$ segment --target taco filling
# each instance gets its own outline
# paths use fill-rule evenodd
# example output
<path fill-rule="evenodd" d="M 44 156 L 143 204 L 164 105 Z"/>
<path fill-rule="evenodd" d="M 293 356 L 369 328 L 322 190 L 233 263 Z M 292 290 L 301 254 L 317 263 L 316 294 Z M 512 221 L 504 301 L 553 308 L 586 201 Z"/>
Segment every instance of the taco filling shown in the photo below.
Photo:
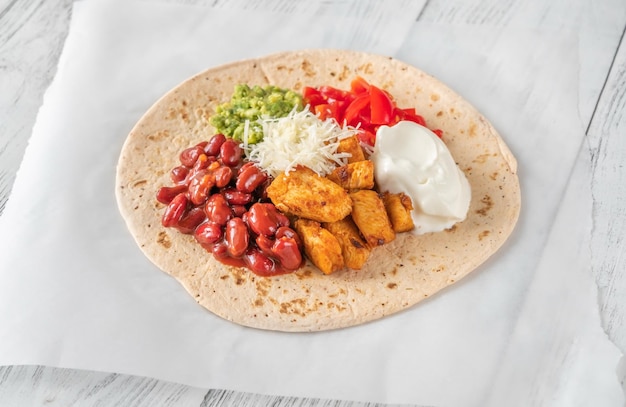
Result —
<path fill-rule="evenodd" d="M 391 95 L 358 76 L 351 83 L 351 90 L 347 91 L 324 85 L 318 88 L 306 87 L 304 97 L 295 91 L 268 86 L 237 84 L 230 101 L 220 105 L 210 120 L 218 132 L 209 139 L 181 151 L 180 164 L 170 171 L 173 185 L 161 187 L 155 197 L 165 206 L 161 225 L 193 235 L 197 242 L 224 264 L 247 268 L 261 277 L 285 274 L 298 270 L 307 258 L 326 275 L 345 268 L 361 269 L 373 248 L 394 240 L 396 233 L 409 232 L 422 233 L 442 231 L 465 219 L 470 201 L 470 185 L 438 135 L 424 127 L 425 120 L 412 109 L 398 109 Z"/>

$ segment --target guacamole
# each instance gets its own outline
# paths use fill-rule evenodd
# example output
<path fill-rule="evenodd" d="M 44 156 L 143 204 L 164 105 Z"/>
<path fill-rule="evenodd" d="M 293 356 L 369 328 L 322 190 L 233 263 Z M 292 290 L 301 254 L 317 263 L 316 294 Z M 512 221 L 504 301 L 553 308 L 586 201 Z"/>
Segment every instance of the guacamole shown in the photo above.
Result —
<path fill-rule="evenodd" d="M 303 109 L 303 96 L 296 92 L 271 85 L 263 87 L 256 85 L 251 87 L 246 84 L 237 84 L 230 101 L 217 106 L 215 115 L 211 117 L 210 122 L 218 132 L 238 141 L 243 141 L 246 121 L 249 121 L 248 138 L 247 143 L 252 144 L 260 142 L 263 138 L 262 124 L 258 122 L 258 118 L 278 118 L 287 116 L 294 109 L 298 111 Z"/>

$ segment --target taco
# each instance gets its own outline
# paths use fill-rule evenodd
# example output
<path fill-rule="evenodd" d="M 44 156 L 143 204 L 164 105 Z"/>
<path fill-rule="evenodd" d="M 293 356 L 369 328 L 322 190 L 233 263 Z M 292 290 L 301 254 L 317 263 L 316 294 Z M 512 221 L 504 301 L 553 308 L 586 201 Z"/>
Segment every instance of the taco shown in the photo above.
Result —
<path fill-rule="evenodd" d="M 116 194 L 120 211 L 139 248 L 154 264 L 180 282 L 199 304 L 224 319 L 253 328 L 283 331 L 319 331 L 352 326 L 377 319 L 411 307 L 465 277 L 499 249 L 514 229 L 520 210 L 520 192 L 515 158 L 491 124 L 472 106 L 439 81 L 418 69 L 393 58 L 351 51 L 326 49 L 286 52 L 237 62 L 207 70 L 185 81 L 157 101 L 132 129 L 123 146 L 117 167 Z M 471 186 L 471 201 L 466 219 L 445 231 L 420 235 L 400 233 L 387 244 L 374 248 L 362 268 L 358 270 L 348 268 L 326 275 L 308 261 L 293 273 L 262 278 L 245 268 L 225 265 L 198 244 L 193 237 L 162 226 L 163 205 L 153 199 L 159 187 L 169 182 L 169 171 L 176 166 L 180 151 L 189 146 L 210 138 L 216 132 L 209 122 L 217 106 L 230 98 L 235 84 L 271 85 L 300 92 L 306 86 L 329 85 L 345 89 L 356 75 L 388 91 L 401 106 L 416 106 L 430 126 L 443 130 L 446 145 Z"/>

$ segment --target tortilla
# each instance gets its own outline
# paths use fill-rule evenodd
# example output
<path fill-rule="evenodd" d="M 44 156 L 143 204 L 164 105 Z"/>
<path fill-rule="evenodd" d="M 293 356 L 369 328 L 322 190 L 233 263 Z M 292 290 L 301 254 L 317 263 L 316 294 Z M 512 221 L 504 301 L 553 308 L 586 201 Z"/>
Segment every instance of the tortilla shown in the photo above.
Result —
<path fill-rule="evenodd" d="M 116 194 L 120 211 L 140 249 L 158 267 L 178 280 L 200 305 L 224 319 L 249 327 L 282 331 L 319 331 L 352 326 L 381 318 L 411 307 L 465 277 L 499 249 L 514 229 L 520 210 L 520 192 L 515 158 L 491 124 L 472 106 L 439 81 L 418 69 L 393 58 L 351 51 L 322 49 L 280 53 L 212 68 L 185 81 L 156 102 L 139 121 L 128 136 L 122 149 L 117 169 Z M 161 186 L 170 184 L 169 171 L 178 164 L 178 154 L 185 148 L 210 138 L 215 131 L 208 122 L 217 104 L 229 100 L 235 84 L 270 85 L 300 90 L 305 86 L 332 85 L 346 90 L 356 74 L 390 92 L 400 107 L 415 107 L 430 127 L 444 130 L 444 140 L 472 187 L 472 199 L 467 219 L 446 231 L 418 236 L 403 232 L 391 243 L 375 249 L 362 270 L 342 270 L 331 275 L 324 275 L 310 263 L 294 273 L 269 278 L 259 277 L 246 269 L 227 266 L 217 261 L 191 237 L 159 223 L 165 206 L 156 201 L 155 194 Z"/>

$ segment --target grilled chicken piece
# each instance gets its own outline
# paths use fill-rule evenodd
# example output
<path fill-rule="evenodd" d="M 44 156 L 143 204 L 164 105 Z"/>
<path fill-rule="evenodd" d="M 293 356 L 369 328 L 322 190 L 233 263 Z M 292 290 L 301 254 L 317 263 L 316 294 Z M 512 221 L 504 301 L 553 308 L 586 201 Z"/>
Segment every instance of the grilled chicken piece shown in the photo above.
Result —
<path fill-rule="evenodd" d="M 350 216 L 339 221 L 330 223 L 326 223 L 322 226 L 333 234 L 339 243 L 344 261 L 346 267 L 357 270 L 361 269 L 367 260 L 371 251 L 364 239 L 361 236 L 357 227 L 354 223 Z"/>
<path fill-rule="evenodd" d="M 393 229 L 396 233 L 406 232 L 412 230 L 414 227 L 414 223 L 411 214 L 413 208 L 411 199 L 408 195 L 401 193 L 394 194 L 387 192 L 385 192 L 382 197 L 384 205 L 392 225 Z"/>
<path fill-rule="evenodd" d="M 365 160 L 365 157 L 357 136 L 353 136 L 346 138 L 339 141 L 339 145 L 336 151 L 340 153 L 346 152 L 352 154 L 347 160 L 348 163 L 351 163 Z"/>
<path fill-rule="evenodd" d="M 321 227 L 319 222 L 303 219 L 299 219 L 294 222 L 294 227 L 301 239 L 303 243 L 305 253 L 312 263 L 320 269 L 325 274 L 330 274 L 344 267 L 344 262 L 339 242 L 331 232 Z"/>
<path fill-rule="evenodd" d="M 312 170 L 302 165 L 287 174 L 283 173 L 276 177 L 266 189 L 267 195 L 279 210 L 296 216 L 321 222 L 332 222 L 342 219 L 351 212 L 352 203 L 347 191 L 325 177 L 321 177 Z"/>
<path fill-rule="evenodd" d="M 353 204 L 351 216 L 363 236 L 371 247 L 379 246 L 389 242 L 395 239 L 395 233 L 389 219 L 382 200 L 376 191 L 372 190 L 359 190 L 349 194 Z"/>
<path fill-rule="evenodd" d="M 337 168 L 327 176 L 327 178 L 348 190 L 357 189 L 372 189 L 374 186 L 374 163 L 369 160 L 365 160 L 347 164 Z"/>

